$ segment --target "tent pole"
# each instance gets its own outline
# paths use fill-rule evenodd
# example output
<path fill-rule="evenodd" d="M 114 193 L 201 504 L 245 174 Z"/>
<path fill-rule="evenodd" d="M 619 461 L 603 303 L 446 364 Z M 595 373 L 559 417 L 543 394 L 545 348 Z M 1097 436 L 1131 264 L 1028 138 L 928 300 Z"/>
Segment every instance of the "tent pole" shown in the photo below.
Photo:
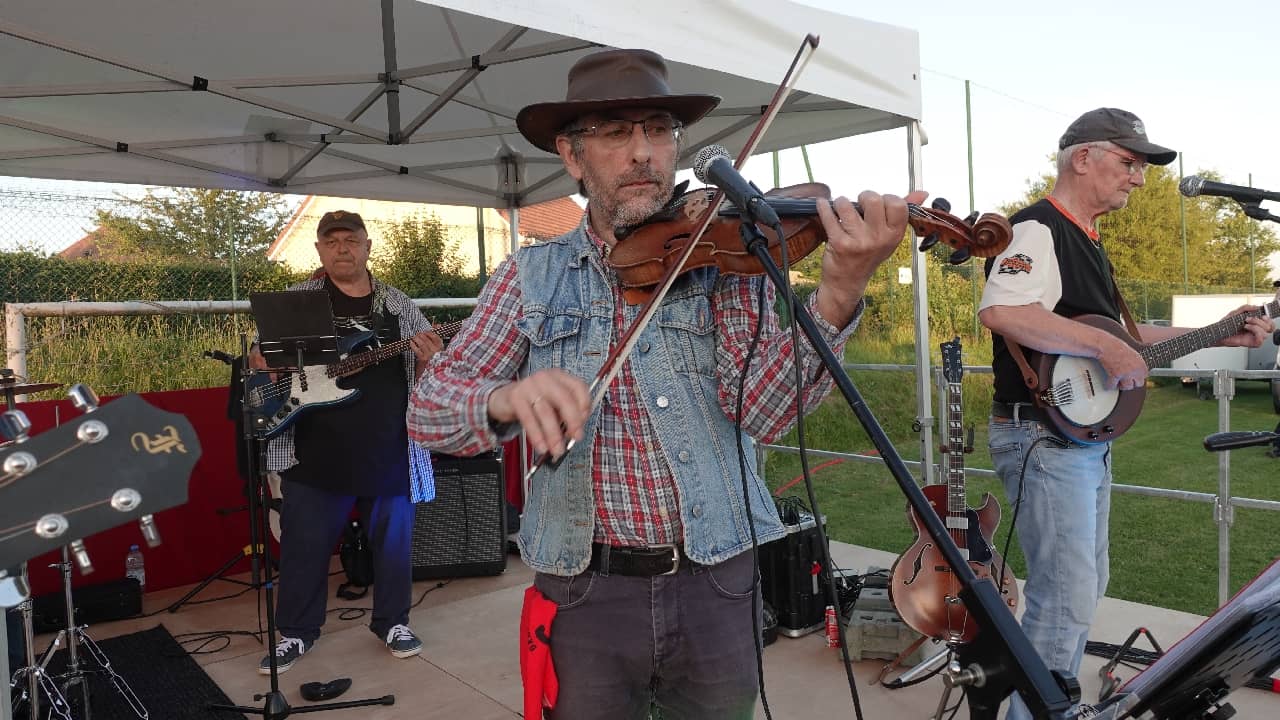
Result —
<path fill-rule="evenodd" d="M 933 439 L 934 421 L 931 404 L 931 346 L 928 313 L 927 270 L 927 254 L 912 250 L 911 256 L 916 364 L 915 378 L 917 407 L 916 420 L 920 427 L 919 433 L 921 466 L 924 484 L 932 484 L 936 477 L 933 456 L 934 443 Z M 917 121 L 913 121 L 907 128 L 908 174 L 909 190 L 916 190 L 922 186 L 922 147 L 925 143 L 923 130 Z M 911 241 L 914 247 L 916 240 L 913 231 Z"/>
<path fill-rule="evenodd" d="M 400 122 L 399 81 L 397 74 L 397 59 L 394 11 L 394 0 L 381 0 L 381 18 L 385 75 L 383 79 L 386 101 L 388 124 L 389 144 L 397 144 L 401 142 Z"/>

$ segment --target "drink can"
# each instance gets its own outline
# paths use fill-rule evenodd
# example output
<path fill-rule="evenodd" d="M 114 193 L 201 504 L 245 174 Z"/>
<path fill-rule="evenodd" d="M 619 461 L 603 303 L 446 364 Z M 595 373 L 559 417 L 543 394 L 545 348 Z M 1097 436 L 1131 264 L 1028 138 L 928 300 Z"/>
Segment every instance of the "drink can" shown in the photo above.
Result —
<path fill-rule="evenodd" d="M 840 648 L 840 643 L 838 621 L 836 612 L 834 606 L 828 605 L 825 610 L 825 625 L 827 644 L 828 648 Z"/>

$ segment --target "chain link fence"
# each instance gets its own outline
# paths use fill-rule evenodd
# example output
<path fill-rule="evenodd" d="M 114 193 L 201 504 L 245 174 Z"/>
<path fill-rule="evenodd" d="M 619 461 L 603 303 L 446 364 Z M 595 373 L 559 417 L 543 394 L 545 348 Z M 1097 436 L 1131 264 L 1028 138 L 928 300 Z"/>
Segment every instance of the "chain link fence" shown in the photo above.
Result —
<path fill-rule="evenodd" d="M 295 213 L 281 240 L 280 262 L 104 257 L 95 241 L 96 218 L 99 210 L 127 216 L 137 212 L 134 202 L 93 183 L 58 183 L 0 179 L 0 197 L 10 231 L 0 241 L 0 300 L 6 304 L 73 301 L 150 303 L 167 314 L 140 316 L 25 317 L 27 374 L 32 382 L 90 383 L 101 395 L 227 385 L 229 368 L 202 356 L 207 349 L 239 354 L 241 332 L 251 337 L 255 331 L 251 315 L 172 312 L 171 300 L 243 300 L 255 292 L 280 290 L 310 275 L 319 265 L 314 246 L 314 229 L 325 209 Z M 463 208 L 450 220 L 467 219 L 471 222 L 446 223 L 426 205 L 389 203 L 399 211 L 388 217 L 366 216 L 368 231 L 376 246 L 371 261 L 380 277 L 414 297 L 475 297 L 482 283 L 478 269 L 490 270 L 507 255 L 511 237 L 499 214 Z M 429 308 L 425 313 L 431 321 L 441 322 L 467 316 L 469 308 Z M 56 398 L 60 391 L 46 391 L 30 399 Z M 433 245 L 412 242 L 425 235 L 437 241 Z M 6 355 L 13 349 L 6 335 Z M 483 252 L 477 240 L 483 232 Z"/>

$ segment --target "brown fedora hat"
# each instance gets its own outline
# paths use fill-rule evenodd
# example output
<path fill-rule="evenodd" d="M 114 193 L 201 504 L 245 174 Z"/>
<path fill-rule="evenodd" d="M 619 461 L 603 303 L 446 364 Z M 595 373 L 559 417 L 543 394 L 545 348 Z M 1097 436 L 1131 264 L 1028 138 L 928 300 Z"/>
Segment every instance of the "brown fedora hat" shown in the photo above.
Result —
<path fill-rule="evenodd" d="M 666 110 L 686 126 L 695 123 L 720 103 L 719 96 L 700 94 L 672 94 L 668 81 L 667 67 L 662 57 L 650 50 L 603 50 L 586 56 L 577 61 L 569 71 L 566 98 L 563 102 L 547 102 L 530 105 L 519 111 L 516 120 L 517 126 L 523 136 L 538 148 L 555 154 L 555 137 L 569 122 L 584 115 L 601 110 L 639 107 Z"/>

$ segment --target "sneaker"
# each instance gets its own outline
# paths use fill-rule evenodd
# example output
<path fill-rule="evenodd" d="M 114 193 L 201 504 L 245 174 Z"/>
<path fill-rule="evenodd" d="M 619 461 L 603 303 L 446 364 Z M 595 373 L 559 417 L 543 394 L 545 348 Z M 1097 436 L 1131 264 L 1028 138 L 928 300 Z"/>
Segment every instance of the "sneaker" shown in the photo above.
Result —
<path fill-rule="evenodd" d="M 386 645 L 393 656 L 397 658 L 406 658 L 417 655 L 421 652 L 422 642 L 406 625 L 398 624 L 391 628 L 386 637 Z"/>
<path fill-rule="evenodd" d="M 313 643 L 306 643 L 302 640 L 297 638 L 283 637 L 278 641 L 275 649 L 276 667 L 278 673 L 283 673 L 290 669 L 296 661 L 312 647 Z M 263 657 L 259 667 L 259 674 L 270 675 L 271 656 Z"/>

